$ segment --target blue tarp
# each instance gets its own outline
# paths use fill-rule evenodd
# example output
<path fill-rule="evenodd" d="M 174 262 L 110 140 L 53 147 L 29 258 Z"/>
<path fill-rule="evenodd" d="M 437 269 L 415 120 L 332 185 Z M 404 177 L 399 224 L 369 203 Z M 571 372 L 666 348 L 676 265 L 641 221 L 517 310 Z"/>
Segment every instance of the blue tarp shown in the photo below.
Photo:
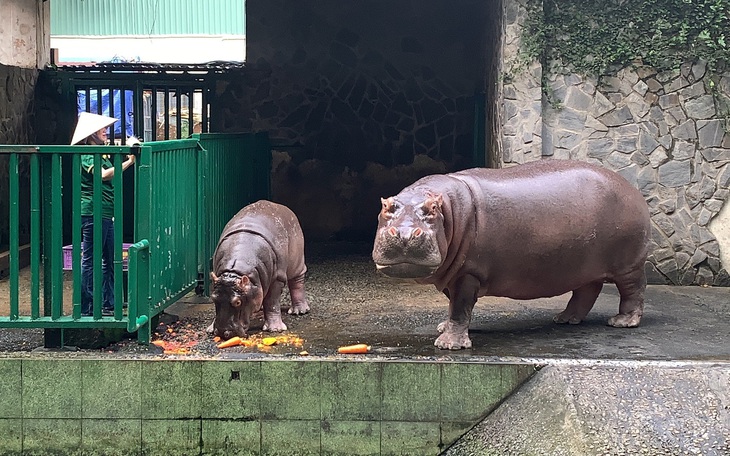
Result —
<path fill-rule="evenodd" d="M 121 134 L 122 130 L 121 99 L 121 90 L 115 89 L 112 92 L 113 108 L 113 116 L 110 112 L 109 105 L 109 89 L 101 89 L 101 95 L 102 109 L 99 113 L 97 106 L 98 91 L 94 90 L 89 91 L 89 99 L 90 103 L 88 111 L 94 113 L 117 118 L 119 121 L 114 124 L 114 134 L 115 138 L 120 139 L 124 142 L 128 136 L 134 136 L 133 90 L 124 90 L 125 102 L 126 136 L 123 138 Z M 77 93 L 77 103 L 78 113 L 87 111 L 87 102 L 86 98 L 87 94 L 85 90 L 79 90 Z"/>

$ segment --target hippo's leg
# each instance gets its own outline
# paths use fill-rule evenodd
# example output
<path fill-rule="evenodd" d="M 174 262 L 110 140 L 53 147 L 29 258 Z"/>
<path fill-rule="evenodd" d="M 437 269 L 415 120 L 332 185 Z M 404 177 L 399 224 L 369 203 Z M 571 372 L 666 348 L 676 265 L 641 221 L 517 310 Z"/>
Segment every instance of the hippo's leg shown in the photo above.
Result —
<path fill-rule="evenodd" d="M 564 311 L 556 315 L 553 319 L 554 323 L 564 324 L 562 323 L 578 324 L 583 320 L 595 304 L 596 300 L 600 293 L 603 286 L 603 282 L 594 282 L 583 286 L 573 291 L 572 296 Z"/>
<path fill-rule="evenodd" d="M 474 305 L 475 305 L 480 284 L 476 277 L 470 275 L 466 275 L 457 279 L 454 286 L 449 292 L 450 299 L 449 308 L 449 319 L 442 325 L 438 325 L 442 328 L 442 333 L 436 340 L 434 344 L 437 348 L 455 350 L 472 347 L 472 343 L 468 335 L 469 326 Z"/>
<path fill-rule="evenodd" d="M 305 294 L 304 283 L 304 274 L 300 276 L 292 279 L 288 281 L 288 288 L 289 288 L 292 305 L 288 311 L 289 314 L 298 315 L 302 315 L 308 313 L 310 310 Z"/>
<path fill-rule="evenodd" d="M 286 331 L 287 327 L 282 320 L 281 316 L 280 297 L 284 287 L 284 282 L 276 280 L 271 285 L 268 292 L 263 301 L 264 323 L 262 330 L 266 331 L 277 332 Z"/>
<path fill-rule="evenodd" d="M 620 295 L 619 313 L 608 320 L 608 325 L 615 327 L 638 327 L 643 314 L 644 296 L 646 285 L 646 276 L 643 267 L 641 267 L 624 276 L 618 277 L 614 280 Z"/>

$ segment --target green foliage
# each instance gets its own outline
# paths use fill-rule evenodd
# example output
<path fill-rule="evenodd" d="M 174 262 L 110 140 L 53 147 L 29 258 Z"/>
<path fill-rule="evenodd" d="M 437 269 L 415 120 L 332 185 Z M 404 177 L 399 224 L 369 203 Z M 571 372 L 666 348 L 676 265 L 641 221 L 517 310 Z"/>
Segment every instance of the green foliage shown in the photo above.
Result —
<path fill-rule="evenodd" d="M 700 59 L 707 61 L 709 70 L 713 72 L 721 71 L 730 61 L 730 0 L 543 0 L 527 0 L 528 17 L 525 22 L 520 60 L 538 59 L 544 63 L 556 61 L 572 72 L 598 76 L 638 61 L 661 70 L 679 67 L 682 62 Z"/>

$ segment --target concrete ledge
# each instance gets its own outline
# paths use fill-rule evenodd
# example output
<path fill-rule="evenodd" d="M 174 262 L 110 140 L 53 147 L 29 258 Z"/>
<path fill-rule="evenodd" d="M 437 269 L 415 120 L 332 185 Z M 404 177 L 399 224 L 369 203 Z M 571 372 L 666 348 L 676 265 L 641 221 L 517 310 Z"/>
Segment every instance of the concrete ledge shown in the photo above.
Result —
<path fill-rule="evenodd" d="M 0 360 L 0 436 L 0 454 L 94 455 L 99 454 L 189 455 L 212 454 L 388 454 L 437 455 L 475 425 L 535 372 L 534 365 L 399 361 L 263 360 L 125 360 L 16 358 Z"/>

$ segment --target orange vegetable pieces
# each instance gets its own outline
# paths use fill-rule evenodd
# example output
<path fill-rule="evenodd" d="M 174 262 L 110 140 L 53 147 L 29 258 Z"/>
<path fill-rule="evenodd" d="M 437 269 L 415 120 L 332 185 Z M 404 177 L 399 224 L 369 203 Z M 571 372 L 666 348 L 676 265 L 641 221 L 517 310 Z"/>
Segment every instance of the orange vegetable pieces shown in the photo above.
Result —
<path fill-rule="evenodd" d="M 235 336 L 217 345 L 219 349 L 232 347 L 234 346 L 241 345 L 242 340 L 239 336 Z"/>
<path fill-rule="evenodd" d="M 265 337 L 267 338 L 263 338 L 261 342 L 264 346 L 270 346 L 275 344 L 278 342 L 276 337 Z"/>
<path fill-rule="evenodd" d="M 363 344 L 354 344 L 356 345 L 343 346 L 338 348 L 338 352 L 342 354 L 364 354 L 370 352 L 370 346 Z"/>
<path fill-rule="evenodd" d="M 221 338 L 217 336 L 213 338 L 213 340 L 215 343 L 219 343 L 221 340 Z"/>
<path fill-rule="evenodd" d="M 163 340 L 155 340 L 151 343 L 159 347 L 163 347 L 164 349 L 165 343 Z"/>

